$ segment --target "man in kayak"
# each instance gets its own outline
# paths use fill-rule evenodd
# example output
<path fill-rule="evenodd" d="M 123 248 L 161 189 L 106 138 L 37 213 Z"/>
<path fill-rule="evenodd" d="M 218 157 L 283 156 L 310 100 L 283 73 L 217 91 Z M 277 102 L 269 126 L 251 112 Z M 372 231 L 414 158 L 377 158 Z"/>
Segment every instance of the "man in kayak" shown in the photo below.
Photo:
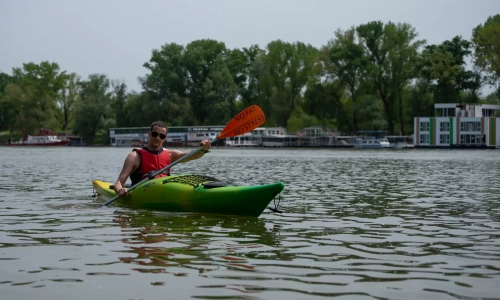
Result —
<path fill-rule="evenodd" d="M 113 187 L 117 195 L 121 197 L 128 195 L 128 192 L 124 185 L 129 176 L 133 185 L 148 177 L 149 173 L 159 170 L 187 154 L 188 153 L 177 150 L 169 150 L 162 147 L 167 135 L 167 125 L 161 121 L 156 121 L 152 123 L 148 136 L 149 137 L 147 145 L 142 148 L 133 150 L 126 158 L 118 178 Z M 204 140 L 199 143 L 203 148 L 192 156 L 185 159 L 184 162 L 200 158 L 211 149 L 211 145 L 210 140 Z M 164 173 L 159 174 L 154 178 L 169 176 L 170 169 Z"/>

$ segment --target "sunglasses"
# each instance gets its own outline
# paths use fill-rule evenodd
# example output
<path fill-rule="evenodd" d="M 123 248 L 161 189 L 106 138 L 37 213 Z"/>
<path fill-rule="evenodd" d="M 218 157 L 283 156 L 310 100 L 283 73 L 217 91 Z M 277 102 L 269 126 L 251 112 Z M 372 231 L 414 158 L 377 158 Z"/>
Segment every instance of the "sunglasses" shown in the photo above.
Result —
<path fill-rule="evenodd" d="M 155 131 L 152 131 L 151 134 L 151 136 L 156 138 L 158 136 L 161 138 L 159 139 L 163 139 L 162 140 L 166 138 L 166 134 L 162 134 Z"/>

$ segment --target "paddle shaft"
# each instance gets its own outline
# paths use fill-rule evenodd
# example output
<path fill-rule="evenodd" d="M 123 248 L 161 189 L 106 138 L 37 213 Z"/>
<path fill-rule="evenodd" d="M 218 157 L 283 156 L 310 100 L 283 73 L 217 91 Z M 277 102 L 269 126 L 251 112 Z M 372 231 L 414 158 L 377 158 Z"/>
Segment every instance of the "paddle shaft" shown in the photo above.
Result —
<path fill-rule="evenodd" d="M 143 183 L 152 179 L 159 174 L 172 167 L 184 160 L 192 156 L 203 148 L 203 146 L 199 146 L 201 147 L 196 148 L 172 163 L 164 167 L 163 168 L 152 173 L 146 178 L 127 189 L 127 191 L 131 191 Z M 99 208 L 103 206 L 107 206 L 118 199 L 119 197 L 118 195 L 99 205 L 98 208 Z M 215 138 L 210 141 L 211 145 L 212 144 L 218 141 L 218 137 Z"/>

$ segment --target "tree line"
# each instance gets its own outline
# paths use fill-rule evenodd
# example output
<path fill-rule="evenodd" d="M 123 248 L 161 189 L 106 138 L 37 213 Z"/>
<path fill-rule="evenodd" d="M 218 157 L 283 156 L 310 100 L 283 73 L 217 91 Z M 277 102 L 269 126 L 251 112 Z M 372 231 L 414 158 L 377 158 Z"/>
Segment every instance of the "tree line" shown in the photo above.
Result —
<path fill-rule="evenodd" d="M 359 130 L 387 130 L 392 134 L 412 134 L 414 116 L 432 116 L 434 103 L 500 103 L 500 15 L 496 14 L 472 29 L 471 41 L 457 36 L 436 45 L 428 45 L 410 24 L 375 21 L 345 29 L 338 29 L 327 43 L 319 48 L 300 42 L 291 43 L 278 40 L 270 42 L 265 48 L 255 45 L 240 49 L 228 49 L 223 42 L 209 39 L 196 40 L 186 45 L 168 43 L 152 51 L 151 59 L 143 64 L 148 73 L 139 79 L 142 91 L 129 91 L 125 82 L 110 79 L 106 74 L 91 74 L 87 78 L 62 70 L 56 62 L 24 63 L 21 67 L 13 68 L 11 74 L 0 72 L 0 130 L 15 132 L 25 128 L 29 134 L 39 127 L 81 135 L 88 144 L 107 143 L 107 128 L 145 126 L 156 120 L 164 120 L 169 126 L 223 125 L 242 109 L 255 103 L 264 110 L 267 120 L 265 126 L 282 126 L 293 132 L 309 126 L 319 125 L 335 129 L 347 134 L 354 134 Z M 483 96 L 480 91 L 486 84 L 494 86 L 496 91 Z M 467 68 L 467 60 L 473 60 L 473 68 Z"/>

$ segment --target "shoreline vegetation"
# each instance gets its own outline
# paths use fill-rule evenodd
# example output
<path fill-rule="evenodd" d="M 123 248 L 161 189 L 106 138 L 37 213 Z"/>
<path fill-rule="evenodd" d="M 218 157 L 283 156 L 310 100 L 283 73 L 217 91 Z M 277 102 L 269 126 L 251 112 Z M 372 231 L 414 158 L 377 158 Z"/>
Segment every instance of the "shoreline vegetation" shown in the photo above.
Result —
<path fill-rule="evenodd" d="M 56 62 L 29 62 L 13 69 L 10 74 L 0 69 L 0 144 L 9 139 L 18 140 L 22 129 L 31 134 L 39 128 L 48 128 L 54 131 L 80 136 L 86 145 L 110 145 L 108 128 L 147 126 L 156 120 L 163 120 L 170 126 L 208 126 L 224 123 L 244 107 L 257 103 L 266 115 L 265 127 L 284 127 L 290 134 L 306 127 L 323 126 L 350 136 L 361 130 L 386 130 L 391 135 L 409 136 L 413 134 L 413 117 L 434 116 L 433 103 L 469 103 L 500 104 L 500 54 L 493 49 L 500 49 L 500 13 L 489 17 L 482 23 L 471 29 L 472 38 L 467 40 L 460 36 L 451 37 L 439 44 L 428 44 L 411 24 L 375 21 L 339 29 L 319 48 L 300 42 L 272 41 L 263 47 L 256 45 L 241 48 L 229 49 L 223 42 L 210 39 L 196 40 L 184 45 L 169 42 L 153 50 L 150 59 L 142 65 L 148 73 L 139 79 L 142 91 L 129 91 L 125 82 L 111 79 L 105 74 L 91 74 L 85 79 L 73 72 L 62 70 Z M 496 90 L 488 95 L 482 95 L 480 90 L 487 85 L 493 86 Z M 470 59 L 474 66 L 466 65 Z"/>

